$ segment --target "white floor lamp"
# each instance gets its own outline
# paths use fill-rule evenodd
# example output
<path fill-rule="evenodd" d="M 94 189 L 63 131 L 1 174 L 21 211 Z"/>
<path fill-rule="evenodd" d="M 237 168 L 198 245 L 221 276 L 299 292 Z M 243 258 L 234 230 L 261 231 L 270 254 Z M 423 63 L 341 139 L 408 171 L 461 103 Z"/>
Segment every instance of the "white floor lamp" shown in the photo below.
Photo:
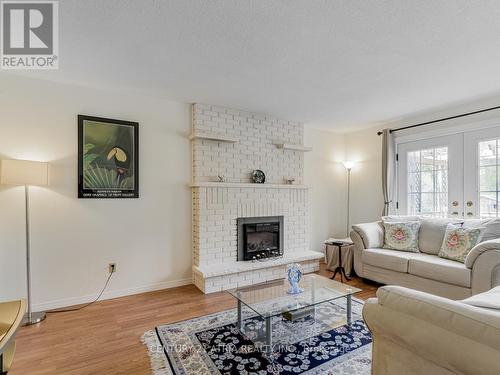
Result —
<path fill-rule="evenodd" d="M 35 161 L 19 160 L 2 160 L 0 167 L 0 183 L 11 185 L 24 185 L 25 189 L 26 231 L 26 257 L 27 279 L 27 288 L 28 310 L 22 322 L 23 325 L 28 325 L 35 324 L 45 319 L 45 312 L 32 312 L 31 283 L 31 271 L 30 248 L 30 217 L 29 186 L 44 186 L 48 185 L 49 179 L 49 167 L 48 163 Z"/>
<path fill-rule="evenodd" d="M 350 234 L 350 189 L 351 175 L 351 171 L 354 165 L 354 162 L 350 161 L 345 161 L 343 164 L 347 171 L 347 207 L 346 212 L 347 210 L 346 227 L 346 234 L 348 238 Z"/>

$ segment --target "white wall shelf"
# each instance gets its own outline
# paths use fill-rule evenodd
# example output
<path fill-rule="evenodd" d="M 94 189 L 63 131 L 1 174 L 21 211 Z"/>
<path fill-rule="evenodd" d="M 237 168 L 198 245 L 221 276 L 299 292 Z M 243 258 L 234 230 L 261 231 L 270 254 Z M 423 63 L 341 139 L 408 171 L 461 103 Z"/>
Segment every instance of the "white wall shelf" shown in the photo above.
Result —
<path fill-rule="evenodd" d="M 189 136 L 190 141 L 191 140 L 199 139 L 210 140 L 220 142 L 235 143 L 239 142 L 239 138 L 232 137 L 225 135 L 217 133 L 194 133 Z"/>
<path fill-rule="evenodd" d="M 312 151 L 312 147 L 301 145 L 296 144 L 278 143 L 279 144 L 275 144 L 278 148 L 286 150 L 291 150 L 296 151 L 307 152 Z"/>
<path fill-rule="evenodd" d="M 194 183 L 190 183 L 190 188 L 208 187 L 234 188 L 253 188 L 276 189 L 296 189 L 303 190 L 310 189 L 310 186 L 306 185 L 282 184 L 271 184 L 263 183 L 265 184 L 255 183 L 239 183 L 217 182 L 198 182 Z"/>

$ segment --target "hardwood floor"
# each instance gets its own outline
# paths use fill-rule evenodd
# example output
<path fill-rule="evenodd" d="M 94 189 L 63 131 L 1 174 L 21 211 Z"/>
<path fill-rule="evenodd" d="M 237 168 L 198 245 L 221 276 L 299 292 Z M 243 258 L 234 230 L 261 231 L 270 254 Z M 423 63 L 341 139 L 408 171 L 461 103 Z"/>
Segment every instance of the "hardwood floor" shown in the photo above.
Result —
<path fill-rule="evenodd" d="M 224 292 L 205 295 L 192 285 L 169 289 L 113 299 L 96 303 L 80 311 L 50 314 L 43 323 L 33 326 L 21 328 L 17 336 L 17 348 L 13 366 L 8 375 L 101 374 L 151 374 L 147 350 L 140 340 L 142 334 L 158 325 L 192 318 L 236 307 L 235 299 Z M 375 295 L 378 285 L 365 283 L 358 277 L 348 283 L 364 290 L 355 297 L 366 299 Z M 318 273 L 330 277 L 332 273 L 323 265 Z"/>

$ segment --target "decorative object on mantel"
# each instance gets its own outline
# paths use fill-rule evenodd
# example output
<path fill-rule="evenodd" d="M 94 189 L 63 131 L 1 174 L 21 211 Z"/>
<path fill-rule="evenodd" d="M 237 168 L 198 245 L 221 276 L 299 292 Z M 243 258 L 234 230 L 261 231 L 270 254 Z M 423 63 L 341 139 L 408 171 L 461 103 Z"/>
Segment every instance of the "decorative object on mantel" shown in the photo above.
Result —
<path fill-rule="evenodd" d="M 138 122 L 133 122 L 82 115 L 78 115 L 78 198 L 139 198 L 139 155 Z"/>
<path fill-rule="evenodd" d="M 235 143 L 240 142 L 238 138 L 233 137 L 218 133 L 202 132 L 204 133 L 198 132 L 190 135 L 189 138 L 190 140 L 194 140 L 198 139 L 215 141 L 218 142 Z"/>
<path fill-rule="evenodd" d="M 301 278 L 302 278 L 302 272 L 300 264 L 296 263 L 293 264 L 290 264 L 287 268 L 286 274 L 288 282 L 290 283 L 290 288 L 287 293 L 293 295 L 299 294 L 303 292 L 304 290 L 298 286 Z"/>
<path fill-rule="evenodd" d="M 219 175 L 217 176 L 218 180 L 219 183 L 223 183 L 226 182 L 226 179 L 224 175 Z"/>
<path fill-rule="evenodd" d="M 263 171 L 259 170 L 254 170 L 252 173 L 252 179 L 254 183 L 258 183 L 261 184 L 265 183 L 265 175 Z"/>
<path fill-rule="evenodd" d="M 276 143 L 275 146 L 280 149 L 287 150 L 297 151 L 306 152 L 312 151 L 312 147 L 308 146 L 294 144 L 280 143 Z"/>
<path fill-rule="evenodd" d="M 285 179 L 286 184 L 291 185 L 297 180 L 293 177 L 289 177 Z"/>

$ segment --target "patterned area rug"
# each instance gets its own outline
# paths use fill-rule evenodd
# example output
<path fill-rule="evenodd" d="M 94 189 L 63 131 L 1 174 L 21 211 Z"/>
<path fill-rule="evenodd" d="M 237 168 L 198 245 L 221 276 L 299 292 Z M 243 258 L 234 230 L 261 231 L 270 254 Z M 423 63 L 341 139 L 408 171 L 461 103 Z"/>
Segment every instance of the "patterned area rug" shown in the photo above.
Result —
<path fill-rule="evenodd" d="M 156 329 L 145 333 L 142 339 L 147 346 L 151 362 L 152 374 L 157 375 L 226 374 L 306 374 L 310 375 L 321 374 L 370 374 L 371 362 L 371 336 L 361 317 L 363 302 L 353 298 L 353 323 L 349 329 L 345 323 L 345 299 L 319 305 L 314 314 L 293 322 L 289 322 L 281 317 L 275 317 L 272 322 L 274 350 L 272 355 L 266 355 L 264 348 L 265 326 L 263 321 L 250 311 L 244 310 L 244 334 L 240 333 L 235 324 L 237 318 L 235 309 L 180 322 L 156 327 Z"/>

